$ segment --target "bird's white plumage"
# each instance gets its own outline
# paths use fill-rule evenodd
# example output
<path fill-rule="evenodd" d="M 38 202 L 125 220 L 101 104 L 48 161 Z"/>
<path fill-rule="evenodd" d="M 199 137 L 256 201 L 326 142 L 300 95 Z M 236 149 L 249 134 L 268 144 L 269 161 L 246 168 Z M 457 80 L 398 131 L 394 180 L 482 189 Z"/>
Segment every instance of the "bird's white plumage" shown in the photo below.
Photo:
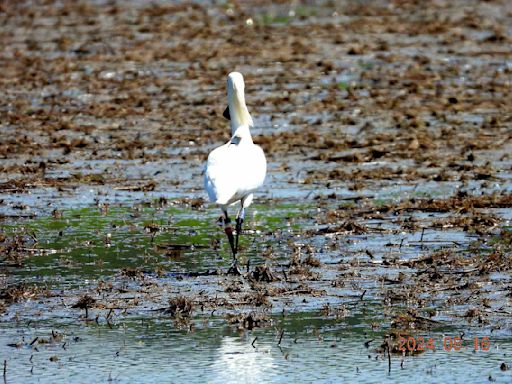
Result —
<path fill-rule="evenodd" d="M 229 74 L 227 83 L 228 89 L 228 103 L 230 115 L 232 136 L 229 142 L 213 150 L 209 155 L 206 165 L 204 183 L 210 200 L 220 206 L 222 210 L 226 211 L 228 205 L 241 201 L 244 209 L 252 203 L 253 192 L 263 185 L 266 173 L 266 159 L 262 149 L 253 143 L 250 131 L 253 122 L 245 104 L 244 89 L 244 83 L 242 75 L 236 71 Z"/>
<path fill-rule="evenodd" d="M 257 189 L 262 186 L 265 178 L 266 170 L 266 162 L 264 154 L 260 147 L 251 143 L 244 143 L 243 138 L 238 145 L 229 142 L 211 152 L 208 158 L 206 169 L 205 184 L 210 200 L 222 206 L 226 206 L 236 202 L 251 194 Z"/>

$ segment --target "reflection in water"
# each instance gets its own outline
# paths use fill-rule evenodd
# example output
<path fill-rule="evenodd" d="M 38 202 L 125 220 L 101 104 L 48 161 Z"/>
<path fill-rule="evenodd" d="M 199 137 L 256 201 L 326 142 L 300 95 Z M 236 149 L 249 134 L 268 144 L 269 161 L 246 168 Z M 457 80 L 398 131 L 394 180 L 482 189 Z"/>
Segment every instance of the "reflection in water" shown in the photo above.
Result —
<path fill-rule="evenodd" d="M 65 336 L 58 342 L 52 341 L 52 331 L 56 334 L 55 328 L 42 323 L 24 327 L 17 325 L 0 327 L 0 362 L 7 361 L 7 383 L 97 383 L 101 382 L 128 383 L 153 383 L 216 384 L 313 382 L 318 383 L 359 382 L 388 382 L 407 383 L 413 378 L 420 383 L 461 383 L 486 382 L 491 376 L 494 383 L 512 383 L 512 370 L 502 371 L 502 363 L 509 364 L 512 339 L 491 337 L 493 347 L 487 352 L 473 352 L 470 348 L 455 352 L 447 352 L 440 348 L 417 355 L 403 357 L 393 354 L 391 373 L 388 373 L 388 359 L 374 350 L 384 335 L 379 332 L 370 336 L 374 341 L 368 349 L 363 346 L 370 339 L 356 325 L 338 329 L 331 324 L 321 323 L 310 314 L 303 313 L 292 322 L 282 322 L 286 334 L 280 349 L 276 345 L 276 334 L 274 328 L 264 328 L 247 332 L 247 338 L 240 337 L 235 330 L 222 327 L 197 328 L 193 333 L 170 329 L 167 322 L 131 322 L 117 328 L 78 324 L 59 328 L 59 334 Z M 442 340 L 442 334 L 431 333 L 432 338 Z M 313 323 L 319 333 L 308 331 Z M 251 344 L 257 334 L 258 339 L 254 349 Z M 11 345 L 17 342 L 21 343 L 19 348 Z"/>
<path fill-rule="evenodd" d="M 266 346 L 262 349 L 253 347 L 249 341 L 242 341 L 238 338 L 225 336 L 223 339 L 221 345 L 217 351 L 217 355 L 212 367 L 212 374 L 209 383 L 225 383 L 232 382 L 236 377 L 236 381 L 242 383 L 257 383 L 266 382 L 276 368 L 270 347 Z"/>

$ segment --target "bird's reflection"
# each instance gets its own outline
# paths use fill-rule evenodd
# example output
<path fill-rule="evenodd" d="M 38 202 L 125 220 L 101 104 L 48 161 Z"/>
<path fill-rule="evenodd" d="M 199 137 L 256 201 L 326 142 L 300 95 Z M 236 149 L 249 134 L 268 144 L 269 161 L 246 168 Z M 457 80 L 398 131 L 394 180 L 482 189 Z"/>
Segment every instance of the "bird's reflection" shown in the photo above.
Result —
<path fill-rule="evenodd" d="M 271 352 L 271 347 L 267 346 L 258 346 L 257 342 L 252 346 L 250 341 L 241 340 L 235 337 L 224 337 L 219 348 L 214 362 L 212 368 L 213 376 L 209 383 L 229 383 L 233 382 L 242 383 L 256 383 L 267 382 L 275 370 L 275 362 Z"/>

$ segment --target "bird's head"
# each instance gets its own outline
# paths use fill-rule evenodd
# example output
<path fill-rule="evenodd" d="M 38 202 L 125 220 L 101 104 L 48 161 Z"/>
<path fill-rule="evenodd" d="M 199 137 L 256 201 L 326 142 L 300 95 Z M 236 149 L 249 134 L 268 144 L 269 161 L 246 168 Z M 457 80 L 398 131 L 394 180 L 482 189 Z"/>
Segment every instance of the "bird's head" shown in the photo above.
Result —
<path fill-rule="evenodd" d="M 244 79 L 242 74 L 238 72 L 231 72 L 228 76 L 227 83 L 228 89 L 228 93 L 229 91 L 243 94 L 245 86 Z"/>
<path fill-rule="evenodd" d="M 223 114 L 224 117 L 231 121 L 232 134 L 234 133 L 238 127 L 242 125 L 253 126 L 253 121 L 248 111 L 245 101 L 245 96 L 244 92 L 245 86 L 244 79 L 241 73 L 237 72 L 232 72 L 228 75 L 227 82 L 228 106 Z"/>

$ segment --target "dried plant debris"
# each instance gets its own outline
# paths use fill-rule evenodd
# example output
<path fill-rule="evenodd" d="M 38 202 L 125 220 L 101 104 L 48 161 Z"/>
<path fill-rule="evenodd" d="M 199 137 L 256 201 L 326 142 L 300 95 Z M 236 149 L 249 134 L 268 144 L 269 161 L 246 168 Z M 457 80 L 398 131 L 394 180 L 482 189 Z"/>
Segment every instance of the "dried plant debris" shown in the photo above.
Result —
<path fill-rule="evenodd" d="M 121 275 L 135 280 L 140 279 L 144 279 L 145 277 L 144 271 L 138 268 L 132 268 L 126 267 L 128 268 L 123 268 L 121 271 Z"/>
<path fill-rule="evenodd" d="M 434 326 L 439 324 L 439 322 L 423 316 L 421 316 L 414 310 L 410 310 L 408 311 L 397 315 L 391 322 L 391 326 L 395 329 L 403 331 L 407 331 L 416 330 L 416 331 L 423 330 L 428 330 Z"/>
<path fill-rule="evenodd" d="M 269 299 L 269 291 L 265 290 L 259 290 L 242 298 L 242 300 L 243 304 L 248 305 L 255 307 L 271 307 L 272 305 Z"/>
<path fill-rule="evenodd" d="M 272 321 L 270 317 L 266 314 L 250 312 L 251 313 L 243 313 L 236 315 L 228 315 L 228 323 L 234 325 L 235 325 L 239 328 L 244 329 L 251 330 L 255 328 L 270 326 L 272 325 Z"/>
<path fill-rule="evenodd" d="M 36 298 L 43 293 L 47 295 L 49 293 L 44 290 L 35 286 L 22 283 L 14 285 L 5 287 L 0 289 L 0 303 L 7 305 L 18 302 Z"/>
<path fill-rule="evenodd" d="M 280 280 L 274 273 L 270 268 L 269 266 L 265 265 L 259 265 L 254 268 L 254 269 L 249 275 L 250 279 L 256 282 L 272 282 Z"/>
<path fill-rule="evenodd" d="M 89 310 L 90 308 L 94 308 L 97 304 L 97 300 L 90 296 L 86 294 L 84 294 L 71 308 L 85 309 L 85 318 L 88 318 Z"/>
<path fill-rule="evenodd" d="M 83 309 L 93 307 L 96 303 L 96 299 L 95 299 L 88 295 L 84 295 L 79 299 L 77 303 L 72 306 L 72 308 L 78 308 Z"/>
<path fill-rule="evenodd" d="M 363 234 L 369 232 L 363 225 L 353 222 L 344 222 L 340 224 L 332 226 L 328 226 L 322 229 L 319 229 L 311 234 L 319 234 L 317 235 L 325 234 L 340 233 L 344 233 Z"/>
<path fill-rule="evenodd" d="M 323 316 L 329 318 L 342 319 L 348 316 L 350 312 L 348 308 L 347 307 L 343 305 L 339 306 L 332 306 L 328 303 L 322 307 L 321 312 Z"/>
<path fill-rule="evenodd" d="M 194 304 L 192 300 L 184 296 L 178 296 L 169 300 L 169 305 L 164 312 L 174 317 L 189 317 L 192 315 Z"/>

